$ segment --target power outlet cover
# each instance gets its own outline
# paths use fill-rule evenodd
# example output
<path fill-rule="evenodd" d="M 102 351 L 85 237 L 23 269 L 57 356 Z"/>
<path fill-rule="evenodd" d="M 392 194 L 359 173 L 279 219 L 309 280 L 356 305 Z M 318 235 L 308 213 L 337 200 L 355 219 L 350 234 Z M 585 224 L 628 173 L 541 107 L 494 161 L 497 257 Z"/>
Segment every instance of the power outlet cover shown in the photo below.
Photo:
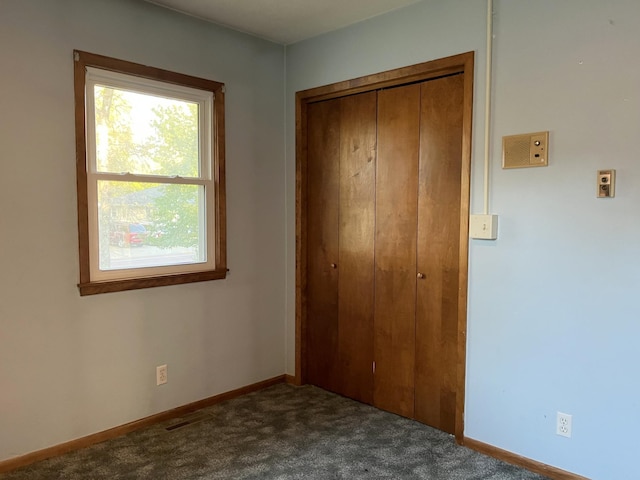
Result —
<path fill-rule="evenodd" d="M 572 431 L 572 415 L 560 412 L 557 412 L 557 416 L 556 431 L 557 435 L 563 436 L 569 438 L 571 437 Z"/>
<path fill-rule="evenodd" d="M 161 385 L 166 384 L 168 380 L 167 369 L 167 365 L 165 364 L 166 365 L 161 365 L 156 367 L 156 374 L 157 386 Z"/>

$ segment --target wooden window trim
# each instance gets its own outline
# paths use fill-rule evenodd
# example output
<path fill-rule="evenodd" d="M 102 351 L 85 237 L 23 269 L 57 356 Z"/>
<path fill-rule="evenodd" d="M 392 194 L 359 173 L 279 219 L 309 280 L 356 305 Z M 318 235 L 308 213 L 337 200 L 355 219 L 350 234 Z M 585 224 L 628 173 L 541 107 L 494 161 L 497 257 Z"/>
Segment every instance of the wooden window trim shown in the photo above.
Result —
<path fill-rule="evenodd" d="M 226 248 L 226 210 L 225 165 L 224 83 L 190 76 L 100 55 L 74 50 L 74 83 L 77 193 L 79 257 L 79 291 L 82 296 L 95 294 L 206 281 L 226 278 L 227 271 Z M 215 98 L 213 117 L 213 147 L 211 165 L 214 188 L 213 208 L 214 238 L 207 241 L 214 242 L 215 266 L 213 270 L 116 280 L 92 281 L 90 273 L 89 212 L 88 198 L 85 105 L 85 79 L 87 67 L 94 67 L 172 84 L 185 86 L 214 92 Z"/>

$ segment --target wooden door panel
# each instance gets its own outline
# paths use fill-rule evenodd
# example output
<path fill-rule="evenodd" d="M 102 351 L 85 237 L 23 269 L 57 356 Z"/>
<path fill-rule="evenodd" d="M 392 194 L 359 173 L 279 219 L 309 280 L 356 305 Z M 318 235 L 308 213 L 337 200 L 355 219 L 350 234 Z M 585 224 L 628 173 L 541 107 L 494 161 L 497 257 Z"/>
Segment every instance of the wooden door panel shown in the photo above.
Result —
<path fill-rule="evenodd" d="M 340 248 L 339 257 L 338 315 L 339 321 L 338 348 L 340 363 L 340 394 L 367 403 L 373 403 L 373 374 L 372 370 L 373 354 L 374 260 L 374 228 L 376 145 L 376 122 L 377 100 L 376 91 L 341 98 L 340 166 L 339 233 Z"/>
<path fill-rule="evenodd" d="M 374 385 L 374 406 L 412 418 L 414 411 L 416 269 L 416 254 L 418 177 L 420 105 L 420 85 L 410 85 L 378 92 L 378 162 L 376 180 L 376 200 L 374 354 L 376 365 Z"/>
<path fill-rule="evenodd" d="M 460 235 L 460 215 L 462 150 L 463 75 L 455 75 L 421 83 L 421 113 L 417 265 L 418 271 L 425 276 L 417 281 L 416 326 L 416 364 L 415 419 L 450 433 L 454 433 L 457 383 L 457 337 Z"/>
<path fill-rule="evenodd" d="M 336 99 L 308 105 L 307 118 L 308 137 L 307 142 L 307 284 L 306 373 L 308 382 L 331 391 L 338 391 L 337 365 L 338 347 L 338 269 L 331 266 L 338 263 L 339 239 L 338 231 L 339 219 L 339 209 L 337 201 L 339 194 L 340 116 L 340 101 Z"/>

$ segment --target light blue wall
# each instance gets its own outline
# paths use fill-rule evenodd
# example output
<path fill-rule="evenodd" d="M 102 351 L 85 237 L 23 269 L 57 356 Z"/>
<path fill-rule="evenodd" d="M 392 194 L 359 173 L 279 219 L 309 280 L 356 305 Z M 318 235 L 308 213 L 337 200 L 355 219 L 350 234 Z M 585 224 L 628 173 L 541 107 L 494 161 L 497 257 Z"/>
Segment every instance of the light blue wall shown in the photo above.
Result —
<path fill-rule="evenodd" d="M 78 438 L 284 373 L 285 261 L 284 174 L 284 47 L 191 18 L 139 0 L 0 0 L 0 461 Z M 73 82 L 73 48 L 224 82 L 226 86 L 226 159 L 229 277 L 225 280 L 84 297 L 77 292 L 78 263 Z M 155 366 L 168 363 L 168 384 L 155 386 Z"/>
<path fill-rule="evenodd" d="M 464 52 L 476 51 L 476 80 L 472 180 L 472 211 L 482 210 L 482 176 L 485 28 L 485 0 L 429 0 L 287 48 L 285 57 L 282 47 L 133 0 L 0 0 L 0 264 L 0 460 L 50 446 L 282 373 L 286 356 L 287 372 L 294 373 L 295 213 L 295 91 Z M 640 316 L 634 294 L 640 288 L 640 169 L 636 145 L 640 125 L 639 2 L 635 0 L 496 0 L 496 34 L 491 211 L 500 215 L 499 239 L 494 242 L 471 241 L 470 264 L 466 436 L 598 480 L 636 479 L 637 432 L 640 428 L 640 372 L 634 348 L 640 335 Z M 77 292 L 77 251 L 71 50 L 76 48 L 222 81 L 227 84 L 227 175 L 230 278 L 222 281 L 80 298 Z M 549 168 L 504 171 L 498 167 L 502 135 L 551 130 L 551 159 Z M 618 179 L 616 199 L 595 200 L 595 171 L 602 168 L 617 168 Z M 574 414 L 573 439 L 554 435 L 555 412 Z M 169 363 L 169 384 L 160 389 L 154 385 L 156 364 Z"/>
<path fill-rule="evenodd" d="M 496 0 L 495 5 L 495 74 L 491 172 L 491 212 L 500 215 L 498 241 L 471 241 L 469 278 L 466 436 L 596 480 L 638 479 L 637 457 L 640 422 L 640 369 L 637 357 L 640 328 L 638 297 L 640 286 L 640 165 L 637 142 L 640 137 L 640 61 L 640 3 L 635 0 Z M 486 1 L 480 0 L 426 0 L 418 4 L 287 48 L 287 238 L 293 243 L 295 158 L 294 91 L 472 50 L 476 52 L 472 212 L 481 213 L 483 148 Z M 549 168 L 506 170 L 500 168 L 501 136 L 549 129 L 552 138 Z M 294 249 L 288 249 L 288 369 L 293 372 Z M 617 168 L 617 186 L 615 199 L 595 199 L 597 169 Z M 555 436 L 556 411 L 573 414 L 572 439 Z"/>

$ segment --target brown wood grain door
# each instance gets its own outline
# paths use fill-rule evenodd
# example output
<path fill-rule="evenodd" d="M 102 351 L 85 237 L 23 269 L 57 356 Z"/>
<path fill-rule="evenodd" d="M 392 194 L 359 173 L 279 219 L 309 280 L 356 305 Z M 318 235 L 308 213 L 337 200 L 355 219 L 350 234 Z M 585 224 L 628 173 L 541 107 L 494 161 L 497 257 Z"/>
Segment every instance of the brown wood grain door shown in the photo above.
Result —
<path fill-rule="evenodd" d="M 307 216 L 307 327 L 306 331 L 307 377 L 310 383 L 334 392 L 339 392 L 338 363 L 338 269 L 333 267 L 338 262 L 339 250 L 339 206 L 338 202 L 340 187 L 339 167 L 340 145 L 340 99 L 335 99 L 308 105 L 308 111 Z"/>
<path fill-rule="evenodd" d="M 307 374 L 310 383 L 366 403 L 373 403 L 373 319 L 375 170 L 376 166 L 376 123 L 377 101 L 375 92 L 371 92 L 312 104 L 308 108 L 308 219 L 307 346 Z"/>
<path fill-rule="evenodd" d="M 417 210 L 418 200 L 418 176 L 420 129 L 420 84 L 381 90 L 378 94 L 378 164 L 376 180 L 375 288 L 374 333 L 375 378 L 374 383 L 374 406 L 408 417 L 414 416 L 415 338 Z"/>
<path fill-rule="evenodd" d="M 450 433 L 455 431 L 457 376 L 457 339 L 461 188 L 463 108 L 464 80 L 462 74 L 423 82 L 421 86 L 420 164 L 419 173 L 417 267 L 418 272 L 416 305 L 415 384 L 415 419 Z"/>
<path fill-rule="evenodd" d="M 340 158 L 339 235 L 338 338 L 340 393 L 365 403 L 373 403 L 373 320 L 374 298 L 374 229 L 375 215 L 376 125 L 377 97 L 375 92 L 371 92 L 341 98 Z"/>
<path fill-rule="evenodd" d="M 307 318 L 306 341 L 308 382 L 388 411 L 416 419 L 450 433 L 455 432 L 457 388 L 458 309 L 460 252 L 464 75 L 454 75 L 413 84 L 308 104 L 307 118 Z"/>
<path fill-rule="evenodd" d="M 460 443 L 463 439 L 466 348 L 466 305 L 468 274 L 468 231 L 474 55 L 467 53 L 298 92 L 296 101 L 296 382 L 310 383 L 455 434 Z"/>

